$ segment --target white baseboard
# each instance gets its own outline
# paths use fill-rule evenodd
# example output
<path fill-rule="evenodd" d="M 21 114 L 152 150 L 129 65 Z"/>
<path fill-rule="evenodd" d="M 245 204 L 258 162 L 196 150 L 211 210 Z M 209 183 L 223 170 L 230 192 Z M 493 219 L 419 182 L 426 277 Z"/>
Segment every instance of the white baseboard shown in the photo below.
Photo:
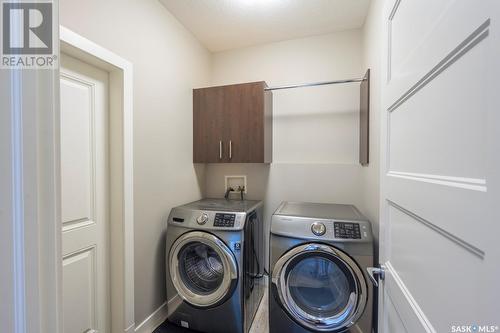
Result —
<path fill-rule="evenodd" d="M 183 301 L 181 297 L 177 294 L 172 298 L 173 299 L 168 300 L 168 316 L 170 316 L 174 310 L 178 308 Z"/>
<path fill-rule="evenodd" d="M 131 324 L 128 328 L 125 329 L 124 333 L 134 333 L 135 323 Z"/>
<path fill-rule="evenodd" d="M 166 320 L 168 313 L 168 309 L 167 302 L 165 302 L 142 322 L 138 325 L 136 327 L 134 331 L 136 333 L 151 333 L 161 324 Z"/>

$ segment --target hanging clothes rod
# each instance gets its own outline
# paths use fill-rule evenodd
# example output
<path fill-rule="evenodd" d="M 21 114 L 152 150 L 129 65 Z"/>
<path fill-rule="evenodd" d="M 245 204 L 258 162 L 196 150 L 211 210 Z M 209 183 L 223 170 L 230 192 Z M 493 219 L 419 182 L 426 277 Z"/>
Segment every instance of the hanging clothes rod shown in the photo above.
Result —
<path fill-rule="evenodd" d="M 339 80 L 333 81 L 327 81 L 311 83 L 299 84 L 291 85 L 268 87 L 263 90 L 267 91 L 289 89 L 305 87 L 319 86 L 323 85 L 338 84 L 348 83 L 361 82 L 365 80 L 365 78 L 356 78 L 354 79 Z"/>

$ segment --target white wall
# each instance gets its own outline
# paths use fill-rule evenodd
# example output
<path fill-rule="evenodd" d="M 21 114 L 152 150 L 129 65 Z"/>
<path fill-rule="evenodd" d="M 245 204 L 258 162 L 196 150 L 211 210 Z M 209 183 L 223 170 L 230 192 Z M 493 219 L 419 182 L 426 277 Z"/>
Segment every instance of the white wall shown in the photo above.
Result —
<path fill-rule="evenodd" d="M 368 218 L 372 221 L 374 228 L 374 233 L 378 243 L 379 221 L 379 207 L 380 151 L 380 117 L 381 111 L 381 85 L 382 75 L 381 71 L 382 51 L 382 44 L 383 20 L 382 18 L 383 0 L 375 0 L 371 2 L 369 12 L 363 28 L 363 67 L 371 69 L 370 94 L 370 130 L 369 128 L 370 142 L 369 148 L 370 156 L 370 164 L 365 168 L 363 168 L 363 200 L 364 212 Z"/>
<path fill-rule="evenodd" d="M 274 103 L 274 142 L 273 161 L 272 165 L 248 164 L 208 164 L 206 168 L 206 196 L 211 197 L 222 197 L 224 190 L 224 175 L 247 174 L 248 199 L 264 199 L 267 224 L 272 213 L 283 200 L 322 202 L 353 203 L 366 213 L 363 197 L 363 168 L 358 164 L 359 108 L 359 84 L 352 84 L 277 91 L 273 91 Z M 362 64 L 362 38 L 361 29 L 341 32 L 256 46 L 217 53 L 213 55 L 212 85 L 264 80 L 271 86 L 285 84 L 360 77 L 365 73 Z"/>
<path fill-rule="evenodd" d="M 60 2 L 61 24 L 112 51 L 132 62 L 134 67 L 134 134 L 135 260 L 135 321 L 138 325 L 165 301 L 165 269 L 164 218 L 173 206 L 198 199 L 202 196 L 204 166 L 194 166 L 192 162 L 192 87 L 208 85 L 209 81 L 211 54 L 156 0 L 127 1 L 111 0 L 104 1 L 96 0 L 66 0 Z"/>

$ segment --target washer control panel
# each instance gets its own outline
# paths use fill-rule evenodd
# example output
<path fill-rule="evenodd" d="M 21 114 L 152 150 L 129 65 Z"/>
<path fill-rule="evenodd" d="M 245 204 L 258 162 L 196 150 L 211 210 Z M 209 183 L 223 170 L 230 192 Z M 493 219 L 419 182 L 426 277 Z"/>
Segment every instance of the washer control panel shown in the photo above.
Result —
<path fill-rule="evenodd" d="M 236 214 L 224 213 L 216 213 L 215 216 L 213 226 L 216 227 L 234 227 L 235 220 L 236 218 Z"/>
<path fill-rule="evenodd" d="M 361 239 L 361 232 L 359 223 L 339 222 L 334 222 L 334 237 L 336 238 L 347 239 Z"/>

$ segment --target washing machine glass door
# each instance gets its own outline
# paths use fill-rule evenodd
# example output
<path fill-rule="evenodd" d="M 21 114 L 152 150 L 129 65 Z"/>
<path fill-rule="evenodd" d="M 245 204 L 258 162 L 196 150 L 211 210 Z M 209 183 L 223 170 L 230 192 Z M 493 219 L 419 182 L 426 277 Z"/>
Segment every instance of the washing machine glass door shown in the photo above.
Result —
<path fill-rule="evenodd" d="M 169 258 L 171 279 L 179 295 L 187 302 L 195 306 L 202 307 L 207 307 L 217 305 L 227 299 L 232 293 L 237 281 L 237 265 L 234 256 L 228 247 L 220 239 L 213 235 L 205 232 L 193 231 L 180 236 L 174 243 L 171 248 Z"/>
<path fill-rule="evenodd" d="M 277 289 L 281 303 L 291 317 L 303 326 L 309 329 L 319 331 L 331 331 L 342 330 L 353 325 L 363 312 L 367 298 L 367 289 L 365 279 L 360 269 L 351 258 L 344 253 L 330 246 L 322 244 L 306 244 L 292 249 L 279 259 L 273 271 L 272 282 Z"/>

